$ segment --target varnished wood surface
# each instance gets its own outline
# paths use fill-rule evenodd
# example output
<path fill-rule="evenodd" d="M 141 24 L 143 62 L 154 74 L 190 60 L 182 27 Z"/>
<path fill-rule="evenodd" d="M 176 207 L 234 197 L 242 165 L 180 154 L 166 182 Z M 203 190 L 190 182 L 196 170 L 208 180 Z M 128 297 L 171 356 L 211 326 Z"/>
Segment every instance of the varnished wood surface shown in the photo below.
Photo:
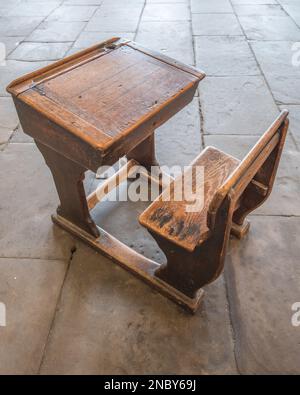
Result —
<path fill-rule="evenodd" d="M 118 151 L 117 145 L 123 145 L 125 138 L 130 141 L 130 134 L 136 134 L 139 130 L 141 135 L 137 137 L 127 149 L 134 148 L 142 139 L 146 137 L 149 129 L 153 132 L 155 128 L 172 116 L 176 106 L 176 112 L 190 101 L 199 81 L 204 77 L 203 73 L 191 67 L 183 65 L 173 60 L 146 50 L 141 50 L 137 44 L 113 38 L 108 41 L 86 50 L 46 68 L 17 80 L 9 85 L 8 90 L 14 97 L 30 106 L 52 121 L 63 127 L 96 149 L 103 151 L 108 157 L 111 150 Z"/>
<path fill-rule="evenodd" d="M 91 61 L 36 86 L 33 89 L 63 108 L 75 114 L 98 129 L 97 143 L 102 146 L 102 134 L 113 139 L 133 125 L 146 115 L 154 111 L 167 101 L 175 94 L 198 80 L 194 76 L 124 45 L 119 48 Z"/>
<path fill-rule="evenodd" d="M 101 42 L 88 48 L 77 52 L 58 61 L 52 63 L 44 67 L 24 75 L 12 81 L 7 87 L 7 91 L 14 96 L 16 96 L 32 88 L 41 82 L 53 77 L 54 75 L 58 75 L 87 62 L 94 58 L 104 54 L 109 51 L 111 46 L 118 45 L 122 45 L 122 40 L 118 37 L 112 37 L 112 38 Z"/>
<path fill-rule="evenodd" d="M 182 177 L 178 177 L 170 186 L 170 201 L 163 201 L 169 192 L 167 190 L 143 212 L 139 218 L 140 223 L 144 226 L 189 251 L 193 251 L 197 245 L 207 239 L 209 233 L 209 229 L 207 225 L 207 212 L 211 201 L 214 196 L 216 191 L 239 164 L 238 160 L 212 147 L 207 147 L 196 159 Z M 192 183 L 193 193 L 201 194 L 202 187 L 204 194 L 203 207 L 201 211 L 197 212 L 187 212 L 186 207 L 192 203 L 185 200 L 179 201 L 174 201 L 174 189 L 178 183 L 184 185 L 184 177 L 187 177 Z M 199 174 L 192 172 L 193 166 L 202 166 L 204 170 L 204 181 L 198 178 Z"/>

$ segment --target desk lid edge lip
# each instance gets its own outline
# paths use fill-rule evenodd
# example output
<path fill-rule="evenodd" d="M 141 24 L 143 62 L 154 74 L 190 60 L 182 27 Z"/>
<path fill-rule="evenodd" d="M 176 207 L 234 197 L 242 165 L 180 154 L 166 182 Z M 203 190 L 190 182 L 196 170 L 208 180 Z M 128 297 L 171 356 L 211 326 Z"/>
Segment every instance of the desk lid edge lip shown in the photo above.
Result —
<path fill-rule="evenodd" d="M 68 70 L 67 63 L 78 60 L 84 56 L 91 54 L 96 50 L 104 47 L 110 44 L 116 44 L 120 46 L 126 45 L 145 54 L 180 71 L 194 77 L 194 81 L 187 86 L 197 84 L 205 77 L 205 73 L 191 66 L 189 66 L 172 58 L 146 48 L 130 40 L 124 39 L 120 37 L 113 37 L 111 38 L 96 44 L 88 48 L 66 57 L 58 61 L 52 63 L 44 67 L 22 76 L 12 81 L 6 88 L 11 95 L 27 103 L 24 94 L 34 88 L 38 84 L 44 81 L 40 79 L 37 84 L 33 84 L 33 78 L 40 76 L 47 72 L 50 72 L 61 66 L 66 65 L 66 68 L 61 70 L 62 73 Z M 109 149 L 114 142 L 116 140 L 110 136 L 105 134 L 102 130 L 95 128 L 104 135 L 108 139 L 102 144 L 92 144 L 95 148 L 100 149 L 105 151 Z M 128 132 L 137 127 L 136 123 L 130 127 L 121 134 L 117 140 L 127 134 Z M 153 116 L 158 110 L 156 107 L 146 118 Z M 23 86 L 22 89 L 17 89 L 19 85 L 27 82 L 28 80 L 28 84 Z M 60 121 L 51 119 L 60 126 L 63 126 Z M 91 55 L 91 58 L 85 58 L 87 62 L 94 59 Z M 71 67 L 77 63 L 71 63 L 70 67 Z M 41 111 L 40 109 L 36 108 L 36 110 Z M 141 123 L 139 119 L 137 123 Z M 96 126 L 90 125 L 94 128 Z"/>
<path fill-rule="evenodd" d="M 39 76 L 46 72 L 53 70 L 58 67 L 62 66 L 74 60 L 79 59 L 83 56 L 93 52 L 98 49 L 100 49 L 110 44 L 114 44 L 118 41 L 120 41 L 120 45 L 124 45 L 129 40 L 123 40 L 119 37 L 113 37 L 111 38 L 100 42 L 90 47 L 77 52 L 69 56 L 63 58 L 57 61 L 53 62 L 46 66 L 32 72 L 26 74 L 12 81 L 6 88 L 7 92 L 14 96 L 17 96 L 27 90 L 32 88 L 34 85 L 27 86 L 22 90 L 17 89 L 18 85 L 25 83 L 28 79 L 28 82 L 34 78 Z M 40 84 L 43 81 L 39 81 Z"/>
<path fill-rule="evenodd" d="M 111 146 L 131 132 L 136 129 L 144 122 L 150 119 L 154 116 L 161 111 L 161 109 L 172 102 L 176 98 L 180 96 L 190 90 L 193 86 L 197 86 L 200 80 L 195 79 L 188 84 L 187 84 L 183 91 L 179 91 L 165 102 L 158 106 L 153 109 L 149 113 L 145 114 L 140 118 L 132 125 L 125 129 L 117 136 L 113 138 L 113 137 L 107 134 L 102 130 L 91 124 L 85 120 L 83 118 L 79 117 L 82 122 L 89 125 L 92 129 L 96 130 L 100 133 L 105 137 L 105 141 L 100 144 L 99 142 L 95 143 L 89 138 L 82 135 L 80 136 L 87 142 L 93 146 L 97 149 L 99 149 L 105 153 L 111 149 Z M 20 92 L 16 97 L 18 99 L 34 108 L 37 111 L 41 113 L 53 122 L 60 126 L 65 127 L 65 123 L 62 117 L 54 118 L 48 114 L 45 113 L 39 103 L 35 102 L 34 106 L 27 98 L 29 92 L 34 92 L 38 95 L 40 93 L 36 90 L 32 88 L 32 89 L 25 90 L 24 92 Z M 47 96 L 45 96 L 45 99 L 57 106 L 57 103 Z M 73 135 L 78 135 L 77 130 L 79 130 L 75 126 L 72 130 Z M 66 113 L 71 113 L 67 108 L 63 108 Z"/>
<path fill-rule="evenodd" d="M 185 64 L 172 58 L 155 51 L 148 49 L 133 41 L 119 37 L 113 37 L 111 38 L 100 42 L 90 47 L 52 63 L 44 67 L 24 75 L 12 81 L 6 88 L 7 92 L 15 96 L 17 96 L 27 90 L 32 88 L 34 86 L 33 79 L 60 66 L 66 65 L 70 62 L 80 58 L 106 46 L 118 42 L 120 46 L 126 45 L 133 49 L 137 50 L 162 62 L 174 67 L 183 72 L 189 73 L 198 79 L 200 82 L 206 75 L 203 71 L 191 66 Z M 26 82 L 27 80 L 29 85 L 25 85 L 21 90 L 16 88 L 21 84 Z M 42 83 L 41 79 L 38 83 Z"/>
<path fill-rule="evenodd" d="M 103 131 L 97 128 L 93 125 L 88 123 L 88 122 L 81 118 L 78 119 L 83 123 L 82 128 L 86 125 L 92 130 L 97 131 L 95 132 L 100 133 L 105 140 L 101 145 L 99 142 L 95 142 L 89 137 L 87 135 L 78 133 L 78 131 L 83 129 L 73 126 L 71 126 L 65 122 L 64 118 L 60 116 L 58 117 L 51 115 L 50 113 L 46 114 L 44 113 L 43 108 L 40 104 L 36 102 L 33 104 L 28 97 L 28 93 L 27 96 L 25 91 L 24 94 L 21 95 L 23 103 L 28 105 L 36 111 L 44 116 L 52 122 L 70 132 L 75 136 L 79 137 L 81 139 L 96 149 L 103 151 L 107 143 L 112 139 L 111 136 L 106 135 Z M 46 97 L 49 102 L 57 106 L 57 103 L 53 102 L 50 98 Z M 39 94 L 37 91 L 31 90 L 34 94 Z M 70 113 L 70 111 L 66 109 L 63 110 L 67 113 Z M 21 99 L 18 95 L 17 100 Z M 71 114 L 76 117 L 76 114 Z"/>
<path fill-rule="evenodd" d="M 195 77 L 200 81 L 201 80 L 206 76 L 205 72 L 195 67 L 186 64 L 173 58 L 156 51 L 147 48 L 139 44 L 132 40 L 130 40 L 124 44 L 147 55 L 152 57 L 160 61 L 176 68 L 183 72 L 189 73 Z"/>

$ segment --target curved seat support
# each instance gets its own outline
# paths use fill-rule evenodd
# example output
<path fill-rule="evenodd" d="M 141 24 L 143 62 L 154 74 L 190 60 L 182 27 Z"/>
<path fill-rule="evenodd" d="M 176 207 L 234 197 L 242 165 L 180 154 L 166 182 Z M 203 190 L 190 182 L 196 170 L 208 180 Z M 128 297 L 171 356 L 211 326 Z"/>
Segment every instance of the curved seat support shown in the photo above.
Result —
<path fill-rule="evenodd" d="M 167 260 L 166 264 L 162 265 L 156 270 L 155 275 L 173 286 L 192 299 L 196 297 L 199 290 L 205 285 L 212 282 L 219 276 L 223 269 L 227 243 L 229 237 L 231 226 L 232 208 L 230 198 L 226 197 L 219 209 L 216 218 L 214 231 L 210 237 L 200 245 L 196 247 L 193 252 L 189 252 L 185 249 L 172 243 L 156 233 L 150 232 L 166 256 Z"/>

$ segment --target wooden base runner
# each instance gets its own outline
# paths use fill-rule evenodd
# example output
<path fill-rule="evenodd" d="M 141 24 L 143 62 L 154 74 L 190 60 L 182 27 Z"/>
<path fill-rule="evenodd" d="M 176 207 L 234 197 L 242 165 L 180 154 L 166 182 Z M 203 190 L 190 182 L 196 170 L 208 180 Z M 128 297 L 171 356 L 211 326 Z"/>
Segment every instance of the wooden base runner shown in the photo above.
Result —
<path fill-rule="evenodd" d="M 53 215 L 52 218 L 53 222 L 60 226 L 65 230 L 82 240 L 101 253 L 138 277 L 156 289 L 161 293 L 190 312 L 195 313 L 201 303 L 205 292 L 201 288 L 198 292 L 196 297 L 192 299 L 188 297 L 154 275 L 155 271 L 160 265 L 138 253 L 124 244 L 104 230 L 98 226 L 100 236 L 96 238 L 91 235 L 69 221 L 58 215 Z"/>

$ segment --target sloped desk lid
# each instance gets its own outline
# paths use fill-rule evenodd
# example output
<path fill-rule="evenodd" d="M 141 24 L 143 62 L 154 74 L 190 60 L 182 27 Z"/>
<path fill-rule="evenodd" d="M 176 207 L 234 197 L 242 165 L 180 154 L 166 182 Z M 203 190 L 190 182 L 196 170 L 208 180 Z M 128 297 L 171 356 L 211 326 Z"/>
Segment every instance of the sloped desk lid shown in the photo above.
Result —
<path fill-rule="evenodd" d="M 157 53 L 148 50 L 131 41 L 114 38 L 104 42 L 54 63 L 44 68 L 13 81 L 7 88 L 8 92 L 29 105 L 50 119 L 98 149 L 106 149 L 118 139 L 135 129 L 152 116 L 188 90 L 193 89 L 205 75 L 203 72 Z"/>

